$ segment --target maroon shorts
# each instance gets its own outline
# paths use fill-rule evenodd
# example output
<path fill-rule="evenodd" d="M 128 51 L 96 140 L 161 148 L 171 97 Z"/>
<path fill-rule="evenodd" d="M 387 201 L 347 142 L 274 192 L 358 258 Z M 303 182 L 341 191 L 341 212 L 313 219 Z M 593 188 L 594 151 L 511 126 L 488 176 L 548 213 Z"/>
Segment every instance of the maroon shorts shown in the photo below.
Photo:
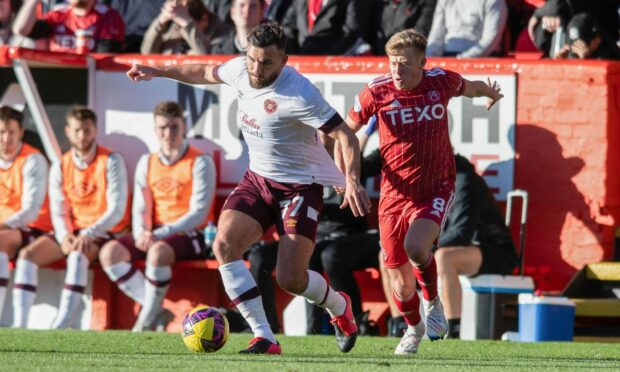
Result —
<path fill-rule="evenodd" d="M 318 184 L 293 184 L 281 183 L 262 177 L 251 171 L 247 170 L 239 184 L 228 197 L 222 210 L 231 209 L 244 213 L 257 221 L 265 232 L 275 223 L 279 235 L 301 235 L 314 242 L 320 215 L 323 205 L 323 187 Z"/>
<path fill-rule="evenodd" d="M 405 237 L 412 222 L 417 219 L 429 219 L 436 222 L 442 228 L 452 205 L 454 193 L 452 190 L 438 191 L 432 196 L 418 201 L 403 199 L 381 198 L 379 206 L 379 221 L 380 239 L 382 247 L 382 254 L 384 266 L 388 268 L 396 268 L 410 261 L 403 247 Z"/>
<path fill-rule="evenodd" d="M 34 228 L 29 228 L 28 230 L 20 229 L 18 229 L 20 233 L 22 242 L 20 247 L 24 247 L 31 243 L 39 237 L 45 234 L 45 232 L 41 230 Z"/>
<path fill-rule="evenodd" d="M 175 261 L 202 259 L 206 258 L 207 252 L 206 246 L 204 240 L 204 235 L 199 230 L 191 230 L 193 231 L 174 234 L 160 240 L 168 244 L 173 248 L 175 255 Z M 130 253 L 132 261 L 138 260 L 146 258 L 146 253 L 135 246 L 135 242 L 132 234 L 127 234 L 117 239 L 118 242 L 128 249 Z"/>

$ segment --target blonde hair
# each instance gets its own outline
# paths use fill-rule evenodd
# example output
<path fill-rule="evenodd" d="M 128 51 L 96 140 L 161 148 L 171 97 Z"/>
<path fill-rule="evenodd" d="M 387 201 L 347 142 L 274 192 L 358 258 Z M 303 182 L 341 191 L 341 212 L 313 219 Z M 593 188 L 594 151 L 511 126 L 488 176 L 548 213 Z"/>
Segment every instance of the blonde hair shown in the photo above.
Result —
<path fill-rule="evenodd" d="M 426 38 L 419 32 L 412 29 L 407 29 L 394 34 L 388 41 L 385 47 L 385 51 L 387 55 L 393 55 L 398 52 L 408 48 L 414 49 L 414 50 L 425 54 L 426 50 L 427 42 Z"/>

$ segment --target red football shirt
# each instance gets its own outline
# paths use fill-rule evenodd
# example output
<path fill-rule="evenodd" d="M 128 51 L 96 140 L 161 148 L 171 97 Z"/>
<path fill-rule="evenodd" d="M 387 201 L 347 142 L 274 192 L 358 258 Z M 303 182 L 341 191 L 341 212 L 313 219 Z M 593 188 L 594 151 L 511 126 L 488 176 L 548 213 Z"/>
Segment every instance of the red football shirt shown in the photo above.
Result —
<path fill-rule="evenodd" d="M 53 29 L 49 47 L 50 51 L 71 52 L 76 50 L 76 43 L 75 30 L 91 30 L 93 37 L 90 42 L 89 50 L 94 51 L 97 40 L 115 40 L 123 43 L 124 39 L 125 29 L 124 21 L 117 11 L 101 4 L 96 5 L 84 16 L 76 16 L 71 10 L 71 6 L 67 4 L 47 13 L 43 16 L 42 20 L 48 23 Z"/>
<path fill-rule="evenodd" d="M 411 91 L 399 90 L 395 87 L 390 74 L 380 76 L 365 86 L 356 99 L 355 106 L 349 111 L 349 116 L 358 123 L 367 123 L 373 115 L 377 116 L 381 153 L 383 162 L 381 188 L 381 197 L 420 200 L 431 196 L 439 190 L 454 189 L 455 171 L 454 155 L 449 136 L 447 104 L 450 98 L 461 95 L 464 90 L 464 81 L 458 73 L 437 68 L 424 71 L 422 81 Z"/>

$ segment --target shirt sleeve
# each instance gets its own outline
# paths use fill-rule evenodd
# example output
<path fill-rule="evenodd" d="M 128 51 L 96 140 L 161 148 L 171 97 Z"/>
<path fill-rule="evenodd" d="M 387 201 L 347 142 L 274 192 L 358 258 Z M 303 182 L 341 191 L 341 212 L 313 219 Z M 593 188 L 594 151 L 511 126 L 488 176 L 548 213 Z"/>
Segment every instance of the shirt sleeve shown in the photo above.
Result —
<path fill-rule="evenodd" d="M 51 219 L 54 230 L 55 237 L 58 243 L 62 243 L 62 242 L 66 235 L 73 232 L 74 228 L 70 210 L 62 186 L 62 174 L 60 162 L 56 162 L 51 166 L 49 181 L 49 195 Z"/>
<path fill-rule="evenodd" d="M 37 219 L 46 196 L 49 167 L 43 155 L 37 153 L 29 156 L 26 160 L 22 171 L 23 187 L 23 192 L 21 196 L 21 209 L 7 218 L 5 224 L 13 228 L 23 228 Z"/>
<path fill-rule="evenodd" d="M 220 65 L 216 66 L 213 72 L 214 77 L 225 84 L 233 87 L 237 85 L 243 73 L 246 68 L 245 61 L 245 56 L 234 58 Z"/>
<path fill-rule="evenodd" d="M 446 74 L 446 79 L 449 86 L 449 92 L 451 93 L 451 97 L 456 97 L 462 95 L 465 89 L 465 82 L 462 76 L 455 72 L 448 70 L 444 70 Z"/>
<path fill-rule="evenodd" d="M 147 178 L 149 154 L 144 154 L 139 160 L 135 168 L 134 185 L 134 189 L 132 205 L 132 232 L 134 239 L 138 239 L 145 230 L 150 232 L 152 229 L 153 217 L 153 199 L 152 192 L 148 184 Z"/>
<path fill-rule="evenodd" d="M 301 85 L 300 90 L 301 94 L 291 97 L 291 115 L 304 124 L 310 126 L 323 132 L 328 133 L 343 122 L 342 118 L 332 106 L 326 101 L 317 87 L 304 77 L 301 77 L 300 83 Z"/>
<path fill-rule="evenodd" d="M 359 124 L 367 124 L 374 115 L 375 115 L 376 107 L 374 96 L 368 85 L 366 85 L 359 94 L 355 97 L 354 106 L 350 109 L 348 114 L 349 118 Z"/>
<path fill-rule="evenodd" d="M 80 231 L 80 235 L 87 235 L 93 238 L 104 237 L 108 236 L 108 232 L 121 221 L 125 213 L 127 207 L 128 189 L 128 183 L 126 166 L 121 156 L 117 153 L 112 153 L 108 158 L 106 170 L 106 210 L 94 224 Z"/>
<path fill-rule="evenodd" d="M 188 212 L 173 222 L 159 227 L 153 231 L 153 236 L 157 239 L 161 239 L 173 234 L 184 231 L 190 231 L 197 228 L 205 219 L 211 207 L 215 193 L 216 171 L 215 164 L 210 156 L 205 155 L 197 157 L 192 169 L 192 194 L 190 198 L 190 208 Z"/>

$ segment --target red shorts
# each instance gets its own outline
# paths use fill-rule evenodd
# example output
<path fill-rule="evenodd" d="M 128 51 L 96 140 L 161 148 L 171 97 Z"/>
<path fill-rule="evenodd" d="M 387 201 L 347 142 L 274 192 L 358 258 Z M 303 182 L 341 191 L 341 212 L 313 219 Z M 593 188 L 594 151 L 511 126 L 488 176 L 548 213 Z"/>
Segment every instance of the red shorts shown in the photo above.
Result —
<path fill-rule="evenodd" d="M 199 230 L 191 230 L 193 231 L 174 234 L 162 239 L 161 241 L 165 242 L 173 248 L 175 255 L 175 261 L 202 259 L 206 258 L 208 252 L 204 240 L 204 235 Z M 120 244 L 127 248 L 130 253 L 132 262 L 133 261 L 146 258 L 146 253 L 135 246 L 135 242 L 132 234 L 127 234 L 117 239 Z"/>
<path fill-rule="evenodd" d="M 417 201 L 408 199 L 403 199 L 381 198 L 379 205 L 379 223 L 380 239 L 382 247 L 382 256 L 385 267 L 390 268 L 397 268 L 410 261 L 403 247 L 405 237 L 412 222 L 417 219 L 428 219 L 433 221 L 442 227 L 447 217 L 448 213 L 453 201 L 454 192 L 450 190 L 438 192 L 431 197 Z"/>
<path fill-rule="evenodd" d="M 251 217 L 257 221 L 265 233 L 275 223 L 279 235 L 301 235 L 315 242 L 318 223 L 323 204 L 323 187 L 318 184 L 291 184 L 281 183 L 262 177 L 251 171 L 247 170 L 239 184 L 228 197 L 222 210 L 230 209 L 239 211 Z"/>

